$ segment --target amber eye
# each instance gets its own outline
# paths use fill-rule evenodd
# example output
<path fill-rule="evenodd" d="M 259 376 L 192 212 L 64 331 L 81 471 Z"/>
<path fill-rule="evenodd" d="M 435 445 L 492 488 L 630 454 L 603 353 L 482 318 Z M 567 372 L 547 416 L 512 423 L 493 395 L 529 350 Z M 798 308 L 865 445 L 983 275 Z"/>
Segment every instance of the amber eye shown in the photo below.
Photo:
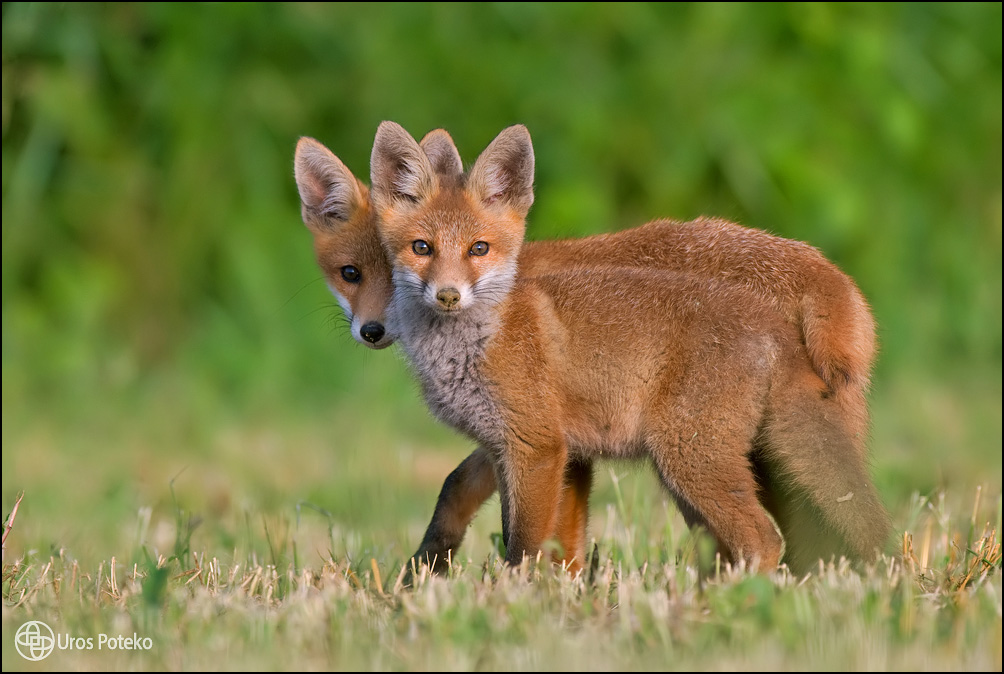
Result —
<path fill-rule="evenodd" d="M 412 248 L 415 253 L 422 256 L 429 255 L 431 254 L 431 247 L 425 241 L 421 240 L 417 240 L 413 242 Z"/>
<path fill-rule="evenodd" d="M 346 265 L 341 268 L 341 275 L 344 280 L 351 283 L 358 283 L 361 279 L 361 273 L 357 268 L 351 265 Z"/>
<path fill-rule="evenodd" d="M 479 241 L 473 244 L 469 252 L 471 255 L 478 256 L 482 256 L 488 253 L 489 248 L 489 244 L 483 241 Z"/>

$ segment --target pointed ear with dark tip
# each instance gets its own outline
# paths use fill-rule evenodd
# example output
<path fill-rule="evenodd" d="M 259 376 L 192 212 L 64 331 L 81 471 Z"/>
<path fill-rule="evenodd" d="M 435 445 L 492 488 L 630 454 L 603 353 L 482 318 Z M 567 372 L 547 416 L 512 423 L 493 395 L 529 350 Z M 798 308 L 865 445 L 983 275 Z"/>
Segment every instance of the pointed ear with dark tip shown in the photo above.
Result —
<path fill-rule="evenodd" d="M 420 143 L 421 148 L 426 152 L 437 174 L 449 176 L 459 176 L 463 171 L 462 161 L 459 153 L 449 133 L 442 129 L 435 129 L 427 134 Z"/>
<path fill-rule="evenodd" d="M 296 146 L 294 165 L 295 177 L 303 208 L 305 222 L 308 215 L 321 219 L 332 218 L 342 221 L 348 221 L 363 204 L 365 200 L 363 189 L 356 178 L 340 160 L 323 145 L 312 138 L 302 137 Z"/>
<path fill-rule="evenodd" d="M 526 216 L 533 202 L 534 156 L 529 133 L 524 125 L 514 125 L 503 130 L 481 154 L 470 171 L 467 183 L 467 190 L 487 206 L 506 206 L 514 210 L 522 217 Z"/>
<path fill-rule="evenodd" d="M 429 158 L 412 136 L 399 125 L 389 121 L 383 121 L 378 128 L 371 157 L 371 179 L 373 199 L 378 208 L 414 204 L 432 195 L 437 185 L 435 171 Z"/>

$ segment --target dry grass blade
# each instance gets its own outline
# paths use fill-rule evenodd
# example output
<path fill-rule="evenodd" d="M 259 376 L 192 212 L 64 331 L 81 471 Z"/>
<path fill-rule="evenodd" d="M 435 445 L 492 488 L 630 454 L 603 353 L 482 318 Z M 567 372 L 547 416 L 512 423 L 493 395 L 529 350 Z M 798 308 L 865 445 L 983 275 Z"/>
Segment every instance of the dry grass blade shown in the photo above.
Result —
<path fill-rule="evenodd" d="M 25 493 L 21 491 L 18 496 L 11 512 L 4 526 L 4 531 L 2 537 L 2 553 L 0 553 L 0 561 L 5 563 L 6 547 L 6 541 L 11 530 L 12 530 L 19 506 Z"/>
<path fill-rule="evenodd" d="M 988 525 L 989 533 L 985 533 L 969 551 L 971 558 L 966 573 L 957 584 L 956 589 L 963 590 L 976 577 L 982 576 L 1000 565 L 1002 555 L 1000 542 L 996 540 L 996 531 Z"/>
<path fill-rule="evenodd" d="M 378 593 L 382 596 L 384 595 L 381 576 L 377 562 L 375 558 L 371 558 L 371 567 L 373 574 L 373 579 Z"/>

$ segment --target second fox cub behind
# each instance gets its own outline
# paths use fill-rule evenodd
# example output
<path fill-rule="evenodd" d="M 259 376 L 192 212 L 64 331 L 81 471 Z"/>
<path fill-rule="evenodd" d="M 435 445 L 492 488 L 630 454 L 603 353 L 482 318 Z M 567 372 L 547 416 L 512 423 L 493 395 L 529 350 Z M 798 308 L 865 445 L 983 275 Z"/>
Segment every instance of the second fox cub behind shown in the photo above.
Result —
<path fill-rule="evenodd" d="M 883 544 L 888 528 L 885 512 L 870 482 L 859 439 L 860 421 L 814 370 L 798 329 L 765 298 L 739 287 L 703 277 L 618 268 L 571 271 L 516 279 L 516 263 L 522 243 L 525 216 L 532 202 L 533 153 L 524 127 L 512 127 L 501 133 L 465 175 L 438 174 L 423 149 L 399 126 L 384 122 L 378 131 L 371 168 L 376 221 L 394 272 L 394 294 L 388 314 L 434 413 L 480 442 L 491 461 L 502 503 L 507 562 L 517 562 L 554 534 L 566 502 L 576 500 L 576 484 L 565 477 L 597 456 L 648 456 L 689 523 L 706 525 L 729 558 L 772 568 L 778 561 L 782 542 L 762 507 L 753 461 L 763 466 L 781 500 L 806 498 L 857 556 L 868 556 Z"/>

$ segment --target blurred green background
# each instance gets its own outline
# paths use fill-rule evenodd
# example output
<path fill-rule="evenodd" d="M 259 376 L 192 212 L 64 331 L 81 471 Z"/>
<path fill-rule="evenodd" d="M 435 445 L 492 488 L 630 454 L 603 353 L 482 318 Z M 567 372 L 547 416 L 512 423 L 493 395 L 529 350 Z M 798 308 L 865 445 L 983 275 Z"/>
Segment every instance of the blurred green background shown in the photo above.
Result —
<path fill-rule="evenodd" d="M 2 283 L 3 513 L 22 489 L 27 493 L 11 545 L 107 556 L 144 525 L 144 507 L 169 524 L 179 506 L 208 522 L 201 544 L 227 547 L 262 517 L 293 523 L 301 499 L 326 510 L 331 530 L 404 555 L 417 544 L 443 478 L 471 446 L 428 416 L 402 361 L 393 351 L 372 352 L 352 341 L 316 267 L 292 178 L 293 149 L 301 134 L 319 138 L 364 180 L 375 129 L 385 118 L 399 122 L 417 138 L 437 126 L 449 130 L 468 163 L 507 125 L 523 122 L 532 134 L 537 160 L 536 201 L 530 216 L 529 237 L 577 236 L 629 227 L 657 217 L 720 216 L 814 244 L 858 282 L 877 314 L 881 346 L 872 395 L 874 473 L 892 512 L 903 513 L 911 493 L 945 489 L 971 504 L 976 485 L 996 496 L 1001 478 L 1001 4 L 871 4 L 155 4 L 3 3 Z M 609 484 L 600 480 L 594 509 L 609 503 Z M 655 482 L 638 470 L 639 490 Z"/>

